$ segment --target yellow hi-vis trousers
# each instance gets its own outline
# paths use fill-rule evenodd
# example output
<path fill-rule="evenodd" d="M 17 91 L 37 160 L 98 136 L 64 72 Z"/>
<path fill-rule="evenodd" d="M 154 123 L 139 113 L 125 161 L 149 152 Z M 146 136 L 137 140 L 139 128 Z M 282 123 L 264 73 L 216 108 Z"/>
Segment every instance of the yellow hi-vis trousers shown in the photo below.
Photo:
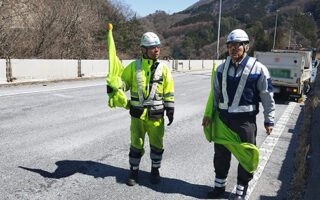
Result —
<path fill-rule="evenodd" d="M 149 141 L 150 145 L 159 149 L 163 149 L 163 145 L 164 127 L 164 120 L 163 118 L 154 120 L 143 120 L 133 117 L 131 117 L 131 125 L 130 129 L 131 135 L 131 146 L 135 147 L 137 149 L 144 149 L 144 144 L 145 134 L 148 133 Z"/>

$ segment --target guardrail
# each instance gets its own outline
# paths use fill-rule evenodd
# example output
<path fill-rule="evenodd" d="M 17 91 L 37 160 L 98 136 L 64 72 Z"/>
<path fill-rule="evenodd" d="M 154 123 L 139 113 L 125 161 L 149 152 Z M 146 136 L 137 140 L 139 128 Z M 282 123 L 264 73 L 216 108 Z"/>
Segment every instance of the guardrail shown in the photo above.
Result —
<path fill-rule="evenodd" d="M 67 60 L 45 59 L 0 59 L 0 84 L 7 84 L 21 82 L 28 82 L 47 81 L 68 79 L 98 77 L 103 77 L 107 75 L 109 62 L 106 60 Z M 181 71 L 204 70 L 208 70 L 212 69 L 214 61 L 217 66 L 223 62 L 223 60 L 160 60 L 163 62 L 173 71 Z M 121 60 L 124 66 L 126 66 L 135 60 Z"/>

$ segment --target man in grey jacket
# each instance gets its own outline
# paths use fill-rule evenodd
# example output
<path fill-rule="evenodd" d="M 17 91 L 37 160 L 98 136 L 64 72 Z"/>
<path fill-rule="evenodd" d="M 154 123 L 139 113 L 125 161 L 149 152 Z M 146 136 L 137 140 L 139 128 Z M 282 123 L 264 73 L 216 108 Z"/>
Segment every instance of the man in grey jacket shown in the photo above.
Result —
<path fill-rule="evenodd" d="M 216 71 L 213 84 L 213 90 L 214 96 L 213 109 L 219 111 L 219 116 L 223 123 L 239 135 L 242 142 L 247 142 L 252 144 L 256 144 L 256 137 L 257 131 L 256 120 L 256 116 L 259 111 L 259 102 L 261 101 L 264 108 L 264 116 L 265 120 L 264 125 L 268 136 L 272 131 L 274 124 L 275 107 L 270 76 L 266 67 L 254 58 L 247 55 L 249 48 L 249 38 L 245 31 L 240 29 L 236 29 L 229 34 L 227 40 L 227 44 L 229 55 L 225 63 L 221 64 Z M 208 198 L 219 198 L 224 194 L 231 157 L 230 151 L 223 145 L 215 143 L 214 146 L 215 150 L 214 161 L 214 165 L 216 176 L 214 190 L 208 193 Z M 235 199 L 238 200 L 245 199 L 249 181 L 253 178 L 253 174 L 248 172 L 239 164 L 238 168 L 237 187 Z M 211 119 L 204 117 L 202 125 L 206 127 L 209 125 Z"/>

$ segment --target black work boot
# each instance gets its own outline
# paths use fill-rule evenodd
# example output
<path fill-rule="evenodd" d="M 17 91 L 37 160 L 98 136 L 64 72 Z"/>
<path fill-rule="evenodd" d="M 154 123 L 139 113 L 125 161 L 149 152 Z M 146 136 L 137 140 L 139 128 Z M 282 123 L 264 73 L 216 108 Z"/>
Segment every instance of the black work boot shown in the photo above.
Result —
<path fill-rule="evenodd" d="M 225 187 L 216 187 L 211 191 L 209 191 L 207 197 L 210 199 L 216 199 L 221 198 L 221 197 L 225 192 Z"/>
<path fill-rule="evenodd" d="M 233 200 L 245 200 L 245 197 L 247 193 L 248 185 L 237 184 L 237 187 L 235 196 Z"/>
<path fill-rule="evenodd" d="M 234 199 L 232 200 L 245 200 L 245 196 L 235 195 Z"/>
<path fill-rule="evenodd" d="M 129 176 L 127 181 L 127 185 L 129 186 L 133 186 L 137 184 L 136 183 L 138 182 L 138 170 L 130 170 Z"/>
<path fill-rule="evenodd" d="M 153 184 L 157 184 L 161 182 L 161 180 L 159 172 L 159 168 L 156 168 L 152 167 L 150 177 L 150 182 Z"/>

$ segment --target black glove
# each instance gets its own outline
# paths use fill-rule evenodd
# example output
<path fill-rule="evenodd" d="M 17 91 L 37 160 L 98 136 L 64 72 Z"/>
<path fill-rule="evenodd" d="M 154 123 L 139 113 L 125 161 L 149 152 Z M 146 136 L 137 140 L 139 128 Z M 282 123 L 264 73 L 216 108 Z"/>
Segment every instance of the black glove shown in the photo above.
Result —
<path fill-rule="evenodd" d="M 168 126 L 170 126 L 172 123 L 174 119 L 173 114 L 172 115 L 171 113 L 167 115 L 169 122 L 167 125 Z"/>
<path fill-rule="evenodd" d="M 108 85 L 107 86 L 107 93 L 109 94 L 113 92 L 113 88 Z"/>

